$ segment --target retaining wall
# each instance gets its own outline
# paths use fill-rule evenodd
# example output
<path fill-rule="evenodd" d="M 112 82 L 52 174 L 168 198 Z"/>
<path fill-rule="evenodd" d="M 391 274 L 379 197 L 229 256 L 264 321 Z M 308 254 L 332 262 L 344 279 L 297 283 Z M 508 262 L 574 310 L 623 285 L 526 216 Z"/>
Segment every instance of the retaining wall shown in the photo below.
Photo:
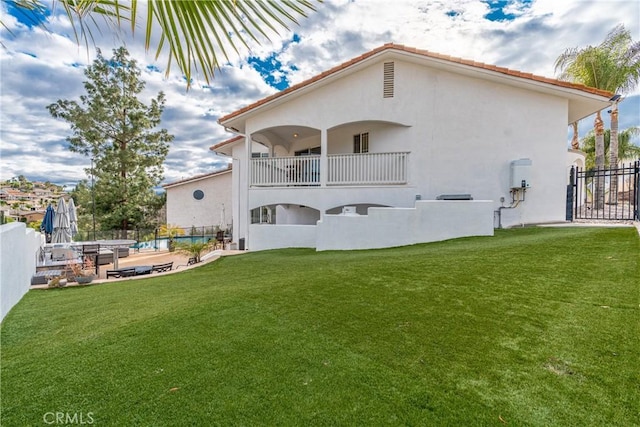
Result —
<path fill-rule="evenodd" d="M 25 224 L 18 222 L 0 225 L 0 321 L 2 321 L 9 312 L 29 290 L 31 279 L 36 270 L 37 253 L 42 243 L 42 235 L 31 228 L 27 228 Z"/>

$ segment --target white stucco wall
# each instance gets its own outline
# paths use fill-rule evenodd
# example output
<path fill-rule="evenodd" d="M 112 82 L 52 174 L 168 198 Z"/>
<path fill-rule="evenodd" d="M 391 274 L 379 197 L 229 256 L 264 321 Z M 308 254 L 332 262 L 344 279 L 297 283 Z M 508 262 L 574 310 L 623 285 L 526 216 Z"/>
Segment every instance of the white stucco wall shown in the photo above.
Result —
<path fill-rule="evenodd" d="M 276 209 L 276 223 L 279 224 L 304 225 L 315 225 L 320 218 L 320 212 L 312 208 L 296 205 L 278 205 Z"/>
<path fill-rule="evenodd" d="M 574 166 L 583 169 L 584 169 L 586 160 L 586 155 L 583 151 L 579 150 L 571 149 L 567 149 L 567 158 L 566 162 L 567 166 L 567 176 L 569 176 L 569 171 L 573 165 Z"/>
<path fill-rule="evenodd" d="M 239 144 L 234 146 L 232 150 L 233 166 L 233 176 L 232 180 L 233 196 L 233 243 L 238 244 L 240 239 L 244 239 L 248 244 L 248 229 L 250 218 L 250 209 L 248 203 L 248 159 L 248 155 L 244 144 Z"/>
<path fill-rule="evenodd" d="M 423 200 L 432 200 L 442 194 L 471 194 L 475 200 L 491 201 L 492 211 L 510 203 L 510 166 L 512 161 L 525 158 L 531 160 L 531 186 L 526 192 L 525 200 L 514 209 L 502 211 L 502 227 L 524 224 L 563 221 L 565 217 L 567 170 L 566 148 L 569 101 L 565 94 L 542 83 L 509 77 L 483 76 L 488 73 L 443 67 L 401 55 L 388 56 L 356 65 L 354 71 L 336 73 L 335 80 L 311 85 L 265 108 L 259 108 L 246 116 L 242 125 L 246 134 L 276 135 L 269 130 L 282 126 L 318 129 L 317 135 L 296 142 L 279 144 L 275 139 L 270 141 L 281 155 L 283 145 L 289 148 L 288 155 L 302 147 L 319 146 L 327 138 L 326 154 L 352 153 L 353 134 L 369 131 L 369 152 L 409 151 L 409 183 L 398 186 L 372 186 L 296 188 L 250 188 L 246 186 L 248 169 L 244 173 L 240 184 L 249 209 L 263 205 L 296 204 L 313 207 L 322 213 L 334 207 L 354 204 L 374 204 L 412 208 L 417 196 Z M 395 94 L 393 98 L 382 98 L 383 62 L 395 62 Z"/>
<path fill-rule="evenodd" d="M 253 209 L 260 206 L 272 204 L 275 199 L 280 204 L 296 204 L 310 207 L 323 212 L 329 209 L 346 205 L 369 204 L 376 204 L 388 206 L 413 207 L 415 199 L 416 189 L 412 187 L 402 186 L 387 186 L 383 187 L 365 186 L 357 187 L 314 187 L 300 188 L 296 187 L 280 188 L 269 188 L 253 189 L 249 191 L 250 195 L 249 209 Z"/>
<path fill-rule="evenodd" d="M 317 224 L 317 250 L 343 250 L 380 248 L 430 242 L 469 236 L 493 236 L 493 205 L 491 201 L 473 201 L 417 201 L 415 208 L 369 208 L 369 215 L 327 215 Z"/>
<path fill-rule="evenodd" d="M 353 134 L 369 133 L 369 152 L 412 151 L 411 127 L 375 121 L 364 122 L 352 123 L 332 129 L 328 132 L 329 143 L 328 154 L 341 154 L 353 152 Z"/>
<path fill-rule="evenodd" d="M 316 225 L 282 225 L 260 224 L 251 224 L 249 228 L 251 237 L 252 237 L 247 248 L 252 251 L 257 251 L 290 247 L 300 247 L 313 248 L 316 244 Z"/>
<path fill-rule="evenodd" d="M 328 153 L 352 152 L 352 135 L 357 132 L 370 131 L 370 152 L 410 150 L 409 190 L 399 206 L 406 206 L 418 193 L 424 200 L 435 199 L 439 194 L 467 193 L 478 199 L 494 201 L 494 209 L 499 208 L 501 196 L 510 202 L 509 185 L 510 163 L 518 158 L 532 159 L 532 186 L 527 192 L 526 199 L 518 208 L 503 213 L 503 226 L 563 220 L 566 186 L 566 138 L 568 102 L 562 98 L 402 61 L 395 61 L 395 97 L 386 99 L 382 97 L 382 63 L 376 63 L 329 85 L 316 89 L 301 97 L 251 117 L 247 122 L 250 131 L 281 125 L 299 124 L 319 129 L 329 129 Z M 250 206 L 268 201 L 261 189 L 250 193 Z M 347 203 L 326 201 L 319 209 Z M 332 196 L 345 199 L 337 190 Z M 398 124 L 384 126 L 383 120 Z M 376 203 L 375 198 L 363 202 Z M 321 195 L 321 201 L 331 196 Z M 311 191 L 305 188 L 298 193 Z M 302 200 L 308 195 L 299 194 Z"/>
<path fill-rule="evenodd" d="M 567 162 L 566 171 L 567 183 L 570 183 L 570 172 L 572 167 L 575 167 L 577 169 L 584 170 L 586 163 L 586 154 L 580 150 L 572 149 L 567 149 Z M 585 188 L 585 180 L 578 180 L 578 188 L 574 188 L 574 201 L 577 197 L 577 206 L 582 206 L 586 202 L 587 192 Z"/>
<path fill-rule="evenodd" d="M 24 223 L 16 222 L 0 226 L 0 322 L 28 291 L 31 283 L 31 277 L 35 274 L 37 254 L 42 242 L 41 234 L 30 228 L 26 228 Z"/>
<path fill-rule="evenodd" d="M 513 160 L 527 158 L 532 160 L 531 187 L 527 192 L 526 199 L 518 208 L 506 212 L 503 217 L 503 225 L 563 220 L 566 187 L 565 174 L 567 101 L 560 98 L 482 80 L 436 71 L 426 71 L 425 80 L 434 79 L 439 83 L 432 88 L 432 95 L 420 113 L 408 109 L 407 114 L 414 114 L 410 122 L 427 124 L 414 127 L 417 141 L 421 141 L 424 149 L 412 150 L 412 181 L 419 189 L 423 199 L 433 199 L 440 194 L 469 193 L 476 199 L 494 200 L 494 210 L 500 206 L 500 198 L 511 199 L 509 192 L 510 165 Z M 407 71 L 418 77 L 420 70 L 412 70 L 417 66 L 409 66 Z M 412 89 L 404 86 L 408 96 Z"/>
<path fill-rule="evenodd" d="M 224 211 L 224 225 L 231 224 L 233 211 L 232 198 L 232 174 L 230 170 L 213 175 L 177 184 L 166 188 L 167 196 L 167 222 L 181 227 L 202 226 L 221 226 Z M 192 196 L 195 190 L 202 190 L 205 198 L 197 200 Z"/>

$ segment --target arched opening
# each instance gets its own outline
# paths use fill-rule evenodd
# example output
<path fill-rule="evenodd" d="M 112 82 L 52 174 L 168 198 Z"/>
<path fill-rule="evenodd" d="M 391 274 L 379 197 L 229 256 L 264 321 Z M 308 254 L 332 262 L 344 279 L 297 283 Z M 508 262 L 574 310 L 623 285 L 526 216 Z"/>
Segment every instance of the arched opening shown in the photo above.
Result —
<path fill-rule="evenodd" d="M 286 203 L 288 204 L 274 204 L 261 206 L 251 210 L 251 224 L 257 224 L 288 225 L 315 225 L 320 218 L 320 211 L 314 208 L 308 206 Z"/>
<path fill-rule="evenodd" d="M 300 151 L 320 148 L 320 130 L 306 126 L 290 125 L 283 125 L 259 130 L 252 133 L 252 138 L 264 145 L 270 147 L 271 157 L 278 157 L 293 156 Z"/>
<path fill-rule="evenodd" d="M 288 204 L 282 204 L 277 206 L 278 218 L 277 224 L 304 225 L 315 225 L 320 219 L 320 211 L 309 206 Z"/>
<path fill-rule="evenodd" d="M 346 206 L 350 206 L 355 207 L 355 213 L 359 215 L 367 215 L 369 207 L 388 207 L 388 205 L 374 204 L 366 204 L 360 203 L 362 204 L 348 204 L 334 207 L 325 211 L 326 214 L 341 214 Z"/>

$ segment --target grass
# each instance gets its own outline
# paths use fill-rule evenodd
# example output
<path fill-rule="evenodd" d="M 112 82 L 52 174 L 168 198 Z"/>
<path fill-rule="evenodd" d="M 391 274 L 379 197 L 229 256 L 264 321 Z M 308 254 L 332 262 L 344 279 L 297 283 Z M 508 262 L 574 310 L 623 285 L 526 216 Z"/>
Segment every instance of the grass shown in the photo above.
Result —
<path fill-rule="evenodd" d="M 639 271 L 640 240 L 635 229 L 581 228 L 549 229 L 499 230 L 495 237 L 463 239 L 384 250 L 318 253 L 304 249 L 268 251 L 226 258 L 187 272 L 155 278 L 80 288 L 29 292 L 2 323 L 1 425 L 42 425 L 46 412 L 90 415 L 94 425 L 443 425 L 591 426 L 639 424 Z"/>

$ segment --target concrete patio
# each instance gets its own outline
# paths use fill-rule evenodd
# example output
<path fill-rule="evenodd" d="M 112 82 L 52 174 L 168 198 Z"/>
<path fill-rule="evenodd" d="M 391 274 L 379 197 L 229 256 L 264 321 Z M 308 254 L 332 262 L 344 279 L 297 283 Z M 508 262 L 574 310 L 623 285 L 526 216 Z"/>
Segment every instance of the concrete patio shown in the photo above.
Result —
<path fill-rule="evenodd" d="M 154 273 L 150 275 L 142 275 L 120 278 L 112 278 L 106 279 L 106 271 L 113 269 L 113 263 L 100 266 L 98 278 L 94 279 L 89 285 L 114 282 L 126 280 L 132 280 L 156 277 L 160 275 L 171 274 L 200 266 L 216 260 L 223 256 L 235 255 L 244 253 L 244 251 L 232 250 L 223 250 L 219 249 L 207 253 L 202 256 L 202 260 L 199 264 L 187 265 L 190 256 L 176 252 L 170 252 L 167 250 L 132 252 L 128 257 L 119 259 L 118 266 L 120 268 L 149 265 L 155 265 L 173 262 L 173 267 L 171 271 L 160 273 Z M 42 285 L 33 285 L 29 289 L 49 289 L 47 284 Z M 65 286 L 69 287 L 76 286 L 88 286 L 85 284 L 80 284 L 76 282 L 70 282 Z"/>

